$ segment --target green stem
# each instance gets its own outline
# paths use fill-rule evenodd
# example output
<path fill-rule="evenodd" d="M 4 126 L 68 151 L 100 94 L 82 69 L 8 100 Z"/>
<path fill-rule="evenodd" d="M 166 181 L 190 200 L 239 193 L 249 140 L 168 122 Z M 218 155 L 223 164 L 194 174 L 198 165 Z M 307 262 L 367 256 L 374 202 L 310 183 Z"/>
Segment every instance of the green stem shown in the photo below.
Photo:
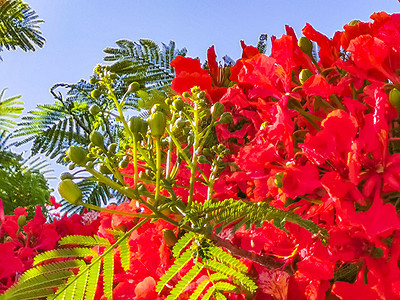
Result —
<path fill-rule="evenodd" d="M 195 172 L 196 174 L 197 166 L 198 155 L 199 139 L 198 127 L 199 121 L 199 116 L 197 104 L 195 101 L 194 108 L 194 122 L 193 126 L 194 138 L 193 150 L 192 161 L 190 166 L 191 170 L 190 185 L 189 195 L 188 202 L 188 208 L 190 208 L 193 202 L 194 194 Z"/>
<path fill-rule="evenodd" d="M 190 167 L 192 167 L 192 163 L 191 161 L 185 153 L 181 146 L 179 142 L 172 133 L 167 126 L 166 130 L 168 134 L 171 138 L 175 145 L 179 153 L 181 154 L 188 165 Z"/>
<path fill-rule="evenodd" d="M 134 139 L 134 135 L 130 129 L 128 123 L 127 123 L 123 114 L 122 108 L 110 85 L 106 85 L 111 93 L 110 96 L 114 103 L 117 109 L 119 114 L 119 118 L 123 124 L 125 130 L 130 136 L 132 140 Z M 147 157 L 141 148 L 139 147 L 138 149 L 143 158 L 149 166 L 153 166 L 154 168 L 154 165 Z M 122 99 L 122 103 L 126 98 L 128 94 L 125 94 Z"/>
<path fill-rule="evenodd" d="M 95 205 L 84 203 L 83 202 L 82 206 L 94 210 L 104 212 L 115 214 L 123 215 L 132 217 L 136 217 L 143 218 L 143 217 L 148 218 L 153 218 L 157 217 L 155 215 L 141 214 L 127 212 L 115 210 L 108 209 L 106 208 L 102 208 Z"/>
<path fill-rule="evenodd" d="M 137 155 L 137 143 L 136 138 L 133 134 L 133 152 L 134 170 L 134 188 L 137 189 L 138 181 L 138 172 Z"/>
<path fill-rule="evenodd" d="M 160 189 L 160 185 L 161 169 L 161 152 L 160 141 L 160 137 L 157 137 L 156 140 L 155 145 L 156 143 L 156 162 L 157 166 L 156 175 L 156 182 L 155 201 L 155 207 L 159 206 L 158 205 Z"/>

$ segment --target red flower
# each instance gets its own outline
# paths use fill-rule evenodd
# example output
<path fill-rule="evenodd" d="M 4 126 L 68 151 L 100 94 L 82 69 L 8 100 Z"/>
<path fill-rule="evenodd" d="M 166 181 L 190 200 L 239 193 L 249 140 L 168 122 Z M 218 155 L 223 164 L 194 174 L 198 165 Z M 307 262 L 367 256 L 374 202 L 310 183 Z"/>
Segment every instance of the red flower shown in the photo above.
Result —
<path fill-rule="evenodd" d="M 208 71 L 201 68 L 200 61 L 197 59 L 186 58 L 182 56 L 178 56 L 171 62 L 171 66 L 175 68 L 176 76 L 173 80 L 171 87 L 178 93 L 189 92 L 191 88 L 195 86 L 199 86 L 203 90 L 207 90 L 211 89 L 212 80 L 208 73 Z"/>

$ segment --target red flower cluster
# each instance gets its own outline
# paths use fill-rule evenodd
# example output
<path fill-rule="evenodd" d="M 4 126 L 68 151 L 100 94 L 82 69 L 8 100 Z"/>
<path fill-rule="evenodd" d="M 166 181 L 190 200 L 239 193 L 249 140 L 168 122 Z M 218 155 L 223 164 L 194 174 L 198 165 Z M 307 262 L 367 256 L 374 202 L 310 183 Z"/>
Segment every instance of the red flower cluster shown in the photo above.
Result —
<path fill-rule="evenodd" d="M 85 215 L 74 215 L 70 217 L 65 216 L 60 219 L 50 223 L 44 217 L 40 206 L 36 206 L 35 216 L 32 220 L 26 221 L 27 212 L 25 208 L 20 207 L 16 209 L 14 215 L 5 215 L 3 210 L 2 201 L 0 198 L 0 251 L 1 255 L 0 260 L 0 294 L 8 288 L 16 281 L 23 272 L 32 267 L 34 257 L 38 254 L 56 248 L 58 240 L 63 237 L 69 235 L 95 235 L 99 226 L 98 214 L 89 213 Z"/>
<path fill-rule="evenodd" d="M 209 50 L 209 75 L 190 59 L 180 57 L 171 62 L 178 72 L 172 87 L 178 92 L 185 92 L 194 84 L 206 90 L 212 102 L 220 101 L 233 115 L 236 126 L 218 125 L 217 131 L 220 142 L 231 149 L 231 159 L 240 169 L 224 173 L 215 185 L 218 199 L 238 198 L 238 193 L 255 202 L 267 201 L 278 208 L 292 210 L 328 229 L 330 236 L 327 248 L 296 225 L 285 225 L 290 234 L 278 233 L 267 222 L 264 228 L 239 233 L 230 239 L 245 249 L 261 254 L 274 256 L 289 263 L 298 260 L 296 275 L 291 277 L 269 271 L 257 266 L 260 299 L 321 299 L 330 294 L 342 299 L 350 299 L 357 295 L 361 299 L 400 299 L 400 271 L 399 267 L 400 221 L 397 211 L 400 187 L 400 156 L 393 133 L 398 124 L 398 111 L 389 103 L 388 92 L 394 87 L 399 87 L 400 51 L 400 15 L 391 15 L 381 12 L 372 15 L 373 23 L 353 22 L 347 25 L 331 39 L 318 32 L 307 23 L 302 34 L 319 45 L 319 61 L 299 48 L 297 38 L 290 27 L 286 27 L 286 34 L 279 38 L 273 37 L 271 55 L 260 54 L 258 49 L 242 43 L 243 55 L 231 69 L 230 80 L 236 83 L 217 99 L 212 89 L 222 89 L 215 84 L 215 69 L 217 65 L 213 48 Z M 313 73 L 301 83 L 299 77 L 304 68 Z M 354 273 L 353 279 L 344 275 L 349 268 Z M 276 294 L 273 285 L 280 285 L 281 295 Z"/>
<path fill-rule="evenodd" d="M 199 86 L 212 103 L 219 101 L 233 114 L 234 124 L 216 126 L 219 142 L 229 148 L 231 154 L 223 159 L 233 163 L 231 168 L 223 172 L 214 185 L 215 198 L 222 200 L 229 198 L 268 203 L 278 208 L 293 211 L 327 229 L 330 237 L 327 247 L 303 228 L 293 224 L 287 224 L 285 233 L 266 221 L 261 228 L 239 229 L 234 235 L 225 230 L 219 235 L 245 250 L 271 257 L 285 265 L 292 264 L 296 273 L 291 276 L 283 270 L 271 270 L 246 260 L 257 280 L 258 289 L 256 299 L 400 299 L 400 220 L 397 209 L 400 197 L 400 178 L 399 113 L 390 103 L 388 94 L 391 89 L 400 87 L 400 14 L 390 15 L 383 12 L 371 15 L 373 23 L 351 22 L 330 39 L 317 31 L 309 23 L 303 28 L 303 35 L 319 45 L 318 59 L 312 56 L 310 51 L 298 47 L 298 40 L 292 28 L 286 26 L 286 33 L 280 38 L 272 37 L 271 56 L 260 54 L 257 48 L 242 43 L 243 55 L 230 70 L 230 88 L 226 87 L 220 75 L 226 70 L 219 68 L 213 46 L 208 52 L 208 69 L 203 69 L 198 60 L 178 56 L 171 64 L 177 73 L 171 87 L 178 93 L 188 92 L 193 86 Z M 19 216 L 27 214 L 23 208 L 18 208 L 13 216 L 0 215 L 1 260 L 0 281 L 2 291 L 12 284 L 20 274 L 32 264 L 32 255 L 54 248 L 61 237 L 70 234 L 98 234 L 114 242 L 115 231 L 125 232 L 136 225 L 136 219 L 104 212 L 90 220 L 89 213 L 47 223 L 38 208 L 35 218 L 22 227 L 18 225 Z M 124 272 L 117 252 L 114 295 L 116 299 L 165 299 L 164 295 L 155 292 L 156 283 L 172 263 L 171 253 L 162 236 L 162 230 L 171 226 L 160 221 L 146 224 L 131 235 L 129 242 L 132 253 L 130 271 Z M 108 208 L 136 213 L 142 209 L 133 201 Z M 196 182 L 194 199 L 202 202 L 207 196 L 207 189 Z M 187 185 L 189 174 L 187 168 L 181 167 L 176 178 L 181 185 Z M 193 290 L 204 274 L 200 273 L 182 296 L 184 300 L 189 290 Z M 185 199 L 187 191 L 177 188 L 175 193 Z M 96 294 L 97 299 L 103 299 L 101 283 Z M 134 169 L 129 165 L 123 172 L 131 175 Z M 209 166 L 203 164 L 203 173 L 210 174 Z M 244 299 L 244 295 L 231 295 L 231 299 Z"/>

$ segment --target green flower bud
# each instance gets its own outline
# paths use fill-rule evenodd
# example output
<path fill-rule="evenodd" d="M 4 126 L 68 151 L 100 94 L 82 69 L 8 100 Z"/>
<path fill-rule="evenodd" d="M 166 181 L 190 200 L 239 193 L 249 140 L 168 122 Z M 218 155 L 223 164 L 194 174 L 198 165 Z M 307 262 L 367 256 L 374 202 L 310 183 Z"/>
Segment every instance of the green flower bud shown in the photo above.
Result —
<path fill-rule="evenodd" d="M 69 171 L 70 170 L 73 170 L 76 166 L 76 164 L 72 163 L 71 162 L 68 166 Z"/>
<path fill-rule="evenodd" d="M 94 116 L 98 114 L 98 112 L 99 114 L 101 110 L 99 106 L 95 104 L 94 104 L 92 105 L 91 105 L 89 109 L 89 113 Z"/>
<path fill-rule="evenodd" d="M 173 102 L 173 106 L 177 111 L 181 111 L 183 109 L 184 105 L 184 101 L 182 99 L 178 98 L 179 99 L 175 99 Z"/>
<path fill-rule="evenodd" d="M 203 155 L 200 155 L 198 158 L 198 162 L 201 164 L 206 164 L 206 163 L 210 164 L 210 163 L 207 158 Z"/>
<path fill-rule="evenodd" d="M 197 93 L 196 97 L 199 99 L 204 99 L 205 97 L 205 91 L 201 91 Z"/>
<path fill-rule="evenodd" d="M 304 69 L 300 72 L 299 77 L 299 79 L 301 84 L 305 84 L 303 83 L 306 82 L 313 74 L 310 70 L 306 69 Z"/>
<path fill-rule="evenodd" d="M 233 117 L 231 113 L 229 112 L 224 112 L 221 116 L 219 120 L 219 123 L 226 124 L 232 123 L 233 121 Z"/>
<path fill-rule="evenodd" d="M 137 82 L 132 82 L 128 87 L 127 92 L 130 93 L 137 92 L 140 88 L 140 84 Z"/>
<path fill-rule="evenodd" d="M 61 181 L 62 180 L 69 179 L 73 179 L 74 177 L 71 173 L 67 172 L 63 172 L 60 176 Z"/>
<path fill-rule="evenodd" d="M 27 224 L 26 216 L 24 215 L 20 215 L 18 218 L 17 222 L 19 227 L 21 228 Z"/>
<path fill-rule="evenodd" d="M 88 154 L 87 150 L 81 147 L 77 146 L 70 146 L 67 151 L 66 154 L 67 156 L 74 164 L 82 166 L 84 165 L 87 159 L 87 154 Z"/>
<path fill-rule="evenodd" d="M 217 102 L 212 106 L 211 110 L 212 118 L 215 120 L 221 116 L 224 112 L 225 109 L 223 104 L 219 102 Z"/>
<path fill-rule="evenodd" d="M 128 166 L 130 161 L 128 157 L 125 157 L 124 159 L 120 161 L 119 166 L 119 167 L 123 169 L 127 167 Z"/>
<path fill-rule="evenodd" d="M 390 91 L 389 96 L 389 101 L 400 113 L 400 91 L 396 88 L 394 88 Z"/>
<path fill-rule="evenodd" d="M 309 56 L 312 56 L 313 45 L 312 43 L 309 39 L 305 37 L 301 37 L 298 41 L 298 45 L 301 51 Z"/>
<path fill-rule="evenodd" d="M 112 174 L 111 170 L 109 170 L 109 168 L 103 164 L 100 164 L 99 169 L 100 173 L 107 175 Z"/>
<path fill-rule="evenodd" d="M 181 95 L 186 98 L 190 98 L 192 96 L 187 92 L 185 92 Z"/>
<path fill-rule="evenodd" d="M 101 91 L 97 89 L 93 90 L 91 93 L 91 97 L 95 99 L 96 99 L 100 98 L 101 94 Z"/>
<path fill-rule="evenodd" d="M 100 80 L 94 77 L 92 77 L 89 81 L 89 83 L 93 85 L 97 83 L 97 82 Z"/>
<path fill-rule="evenodd" d="M 79 187 L 70 179 L 65 179 L 59 184 L 58 189 L 58 190 L 60 194 L 65 200 L 74 205 L 78 205 L 82 203 L 83 194 Z"/>
<path fill-rule="evenodd" d="M 197 86 L 193 86 L 195 87 L 192 87 L 191 91 L 192 95 L 194 95 L 200 92 L 202 90 Z"/>
<path fill-rule="evenodd" d="M 352 26 L 356 25 L 362 21 L 356 19 L 351 21 L 347 24 L 351 26 Z"/>
<path fill-rule="evenodd" d="M 164 102 L 165 102 L 165 104 L 169 106 L 172 105 L 173 101 L 171 98 L 166 98 Z"/>
<path fill-rule="evenodd" d="M 202 150 L 203 155 L 207 156 L 211 156 L 212 154 L 209 148 L 203 148 L 203 152 Z"/>
<path fill-rule="evenodd" d="M 168 247 L 172 247 L 176 244 L 178 240 L 173 231 L 169 229 L 164 229 L 163 232 L 163 236 L 166 243 Z"/>
<path fill-rule="evenodd" d="M 371 257 L 377 259 L 382 257 L 384 252 L 382 248 L 378 247 L 374 247 L 372 251 L 371 252 Z"/>
<path fill-rule="evenodd" d="M 109 145 L 108 148 L 108 152 L 111 153 L 115 153 L 117 148 L 117 144 L 115 143 L 113 143 Z"/>
<path fill-rule="evenodd" d="M 128 123 L 130 129 L 134 136 L 137 138 L 138 135 L 141 131 L 144 121 L 144 120 L 138 117 L 135 116 L 131 118 Z"/>
<path fill-rule="evenodd" d="M 148 119 L 147 121 L 151 131 L 151 135 L 154 137 L 159 138 L 164 134 L 166 126 L 166 121 L 167 121 L 166 117 L 164 113 L 160 111 L 155 111 L 157 112 L 152 113 Z"/>
<path fill-rule="evenodd" d="M 92 131 L 89 137 L 91 142 L 92 143 L 96 146 L 102 149 L 104 148 L 104 138 L 102 134 L 97 131 Z"/>

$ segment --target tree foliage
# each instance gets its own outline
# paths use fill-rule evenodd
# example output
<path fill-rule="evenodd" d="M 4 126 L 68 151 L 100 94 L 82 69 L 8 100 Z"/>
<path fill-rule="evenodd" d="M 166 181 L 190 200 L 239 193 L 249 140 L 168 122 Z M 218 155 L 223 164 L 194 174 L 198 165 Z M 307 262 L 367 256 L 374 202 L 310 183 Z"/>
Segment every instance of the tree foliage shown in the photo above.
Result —
<path fill-rule="evenodd" d="M 19 48 L 26 52 L 36 50 L 36 46 L 40 48 L 44 46 L 45 39 L 42 35 L 39 26 L 43 21 L 38 16 L 34 10 L 27 4 L 20 0 L 5 0 L 0 2 L 0 52 L 4 49 L 11 50 L 15 50 Z"/>

